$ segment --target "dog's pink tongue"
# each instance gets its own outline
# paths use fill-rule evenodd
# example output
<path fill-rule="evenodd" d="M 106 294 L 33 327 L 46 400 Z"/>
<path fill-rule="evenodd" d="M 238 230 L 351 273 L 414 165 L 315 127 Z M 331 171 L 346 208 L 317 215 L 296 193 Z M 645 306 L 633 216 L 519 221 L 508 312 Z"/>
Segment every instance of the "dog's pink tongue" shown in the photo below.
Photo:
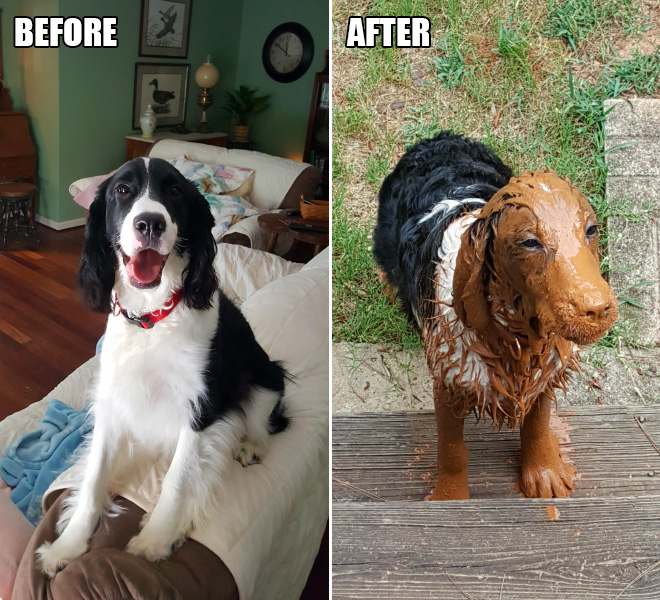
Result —
<path fill-rule="evenodd" d="M 156 280 L 160 274 L 163 262 L 160 254 L 154 250 L 149 249 L 139 252 L 136 256 L 132 257 L 127 265 L 127 269 L 130 275 L 142 283 L 149 284 Z"/>

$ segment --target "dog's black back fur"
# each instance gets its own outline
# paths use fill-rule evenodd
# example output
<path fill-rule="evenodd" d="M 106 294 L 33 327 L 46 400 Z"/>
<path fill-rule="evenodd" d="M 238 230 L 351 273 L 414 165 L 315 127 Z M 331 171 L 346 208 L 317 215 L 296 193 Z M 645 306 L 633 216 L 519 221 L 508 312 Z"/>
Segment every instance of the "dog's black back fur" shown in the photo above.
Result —
<path fill-rule="evenodd" d="M 374 235 L 374 255 L 377 263 L 386 275 L 391 285 L 395 286 L 404 309 L 411 319 L 414 315 L 413 309 L 422 317 L 428 313 L 428 307 L 422 306 L 422 301 L 432 297 L 433 274 L 443 236 L 449 224 L 464 213 L 481 207 L 512 178 L 512 170 L 483 144 L 449 132 L 442 132 L 435 137 L 422 141 L 409 149 L 383 183 L 379 195 L 378 219 Z M 422 223 L 418 222 L 443 199 L 454 199 L 460 203 L 438 212 Z"/>
<path fill-rule="evenodd" d="M 271 361 L 266 353 L 257 342 L 250 326 L 240 310 L 220 290 L 219 301 L 219 321 L 210 349 L 207 369 L 205 375 L 207 394 L 200 402 L 200 412 L 194 429 L 202 430 L 224 415 L 229 410 L 239 408 L 240 402 L 249 396 L 252 387 L 259 386 L 283 394 L 287 375 L 281 364 L 276 361 Z M 285 429 L 289 423 L 283 412 L 283 407 L 280 400 L 271 415 L 270 422 L 271 433 L 276 433 Z"/>

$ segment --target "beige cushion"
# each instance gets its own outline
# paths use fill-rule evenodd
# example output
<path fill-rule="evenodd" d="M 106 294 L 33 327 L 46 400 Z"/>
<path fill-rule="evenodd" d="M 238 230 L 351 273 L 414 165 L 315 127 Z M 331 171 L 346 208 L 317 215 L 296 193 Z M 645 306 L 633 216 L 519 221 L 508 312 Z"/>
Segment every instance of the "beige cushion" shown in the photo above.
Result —
<path fill-rule="evenodd" d="M 231 195 L 249 199 L 250 194 L 252 190 L 254 183 L 255 174 L 253 171 L 249 176 L 238 188 L 229 192 Z"/>

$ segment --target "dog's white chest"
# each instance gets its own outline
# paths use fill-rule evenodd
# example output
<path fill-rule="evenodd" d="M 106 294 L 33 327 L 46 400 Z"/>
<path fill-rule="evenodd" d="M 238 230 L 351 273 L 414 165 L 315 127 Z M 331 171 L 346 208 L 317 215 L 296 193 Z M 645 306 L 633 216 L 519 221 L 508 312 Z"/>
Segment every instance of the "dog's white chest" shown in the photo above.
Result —
<path fill-rule="evenodd" d="M 194 407 L 205 391 L 204 371 L 207 365 L 210 342 L 217 320 L 217 310 L 207 311 L 203 318 L 188 319 L 189 311 L 182 307 L 149 330 L 143 330 L 127 322 L 122 315 L 109 317 L 101 358 L 101 370 L 96 398 L 98 402 L 104 403 L 114 417 L 139 440 L 148 444 L 168 445 L 176 443 L 182 425 L 191 421 Z"/>

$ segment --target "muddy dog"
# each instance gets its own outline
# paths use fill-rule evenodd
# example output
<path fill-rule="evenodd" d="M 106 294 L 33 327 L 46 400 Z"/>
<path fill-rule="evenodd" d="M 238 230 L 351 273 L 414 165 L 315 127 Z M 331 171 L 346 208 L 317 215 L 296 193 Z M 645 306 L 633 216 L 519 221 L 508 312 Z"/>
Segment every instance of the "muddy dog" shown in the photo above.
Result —
<path fill-rule="evenodd" d="M 428 365 L 434 380 L 434 397 L 438 434 L 438 481 L 428 500 L 468 499 L 468 455 L 463 439 L 463 420 L 473 410 L 479 418 L 489 414 L 497 426 L 521 427 L 522 470 L 519 489 L 528 497 L 568 497 L 574 488 L 575 468 L 563 461 L 556 437 L 549 428 L 550 411 L 556 388 L 564 388 L 568 372 L 578 369 L 578 345 L 596 342 L 617 320 L 617 300 L 599 270 L 597 217 L 586 199 L 569 181 L 550 170 L 531 172 L 513 178 L 511 169 L 482 144 L 445 131 L 412 147 L 402 158 L 380 189 L 378 219 L 374 235 L 374 253 L 377 263 L 422 337 Z"/>

